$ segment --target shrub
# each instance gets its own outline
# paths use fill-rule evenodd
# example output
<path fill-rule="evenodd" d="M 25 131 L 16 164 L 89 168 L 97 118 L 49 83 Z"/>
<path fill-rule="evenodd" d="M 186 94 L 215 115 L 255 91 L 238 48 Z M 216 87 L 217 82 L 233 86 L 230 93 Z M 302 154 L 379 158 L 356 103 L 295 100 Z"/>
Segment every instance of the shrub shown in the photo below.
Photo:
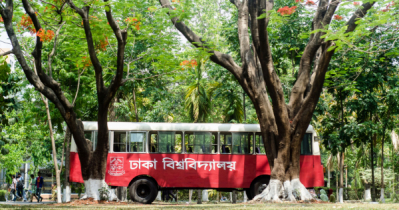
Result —
<path fill-rule="evenodd" d="M 6 198 L 5 198 L 7 194 L 7 191 L 5 190 L 0 190 L 0 201 L 6 201 Z"/>
<path fill-rule="evenodd" d="M 330 200 L 329 198 L 330 202 L 335 203 L 336 201 L 335 195 L 333 194 L 330 195 Z"/>
<path fill-rule="evenodd" d="M 322 194 L 320 197 L 321 200 L 324 201 L 328 201 L 329 200 L 327 195 L 326 194 Z"/>

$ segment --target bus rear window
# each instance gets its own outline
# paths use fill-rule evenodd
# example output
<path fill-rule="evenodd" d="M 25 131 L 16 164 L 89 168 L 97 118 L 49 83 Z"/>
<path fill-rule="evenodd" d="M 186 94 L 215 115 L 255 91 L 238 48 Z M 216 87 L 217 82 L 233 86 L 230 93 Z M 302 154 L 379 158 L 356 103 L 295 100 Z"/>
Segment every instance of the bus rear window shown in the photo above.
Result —
<path fill-rule="evenodd" d="M 312 134 L 310 133 L 306 133 L 301 143 L 301 155 L 312 155 Z"/>

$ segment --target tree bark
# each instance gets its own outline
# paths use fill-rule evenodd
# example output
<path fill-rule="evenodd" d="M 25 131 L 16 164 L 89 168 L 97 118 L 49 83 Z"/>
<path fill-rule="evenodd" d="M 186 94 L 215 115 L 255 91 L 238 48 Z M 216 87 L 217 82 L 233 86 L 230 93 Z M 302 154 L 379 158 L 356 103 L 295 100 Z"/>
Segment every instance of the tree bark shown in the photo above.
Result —
<path fill-rule="evenodd" d="M 71 192 L 69 178 L 70 172 L 69 174 L 70 166 L 70 150 L 71 134 L 69 129 L 67 126 L 65 136 L 65 168 L 64 186 L 63 194 L 64 196 L 64 201 L 62 202 L 70 202 L 71 200 L 71 196 L 70 198 Z"/>
<path fill-rule="evenodd" d="M 377 135 L 372 135 L 374 136 L 370 139 L 372 140 L 371 143 L 371 163 L 372 179 L 372 201 L 375 202 L 376 202 L 376 196 L 375 187 L 374 166 L 374 154 L 373 149 L 374 151 L 373 143 L 374 145 L 374 139 L 376 136 Z"/>
<path fill-rule="evenodd" d="M 384 172 L 383 174 L 384 166 L 384 148 L 385 132 L 386 127 L 384 124 L 383 135 L 381 145 L 381 189 L 380 202 L 385 203 L 384 192 L 385 185 L 384 184 Z"/>
<path fill-rule="evenodd" d="M 343 195 L 344 179 L 344 162 L 345 152 L 343 152 L 345 151 L 341 152 L 340 164 L 339 165 L 340 171 L 340 175 L 339 192 L 339 202 L 342 203 L 343 203 Z"/>
<path fill-rule="evenodd" d="M 136 122 L 139 122 L 139 118 L 138 113 L 136 101 L 136 96 L 134 84 L 133 85 L 133 89 L 132 91 L 133 95 L 133 99 L 135 114 Z"/>
<path fill-rule="evenodd" d="M 55 143 L 54 135 L 52 127 L 52 122 L 50 113 L 49 109 L 48 100 L 46 99 L 41 95 L 43 102 L 44 102 L 47 115 L 47 117 L 49 128 L 51 141 L 52 149 L 53 160 L 56 176 L 57 194 L 57 203 L 62 203 L 61 194 L 61 183 L 60 178 L 62 166 L 61 166 L 60 170 L 58 166 L 58 165 L 56 148 Z M 62 160 L 61 163 L 62 165 Z"/>

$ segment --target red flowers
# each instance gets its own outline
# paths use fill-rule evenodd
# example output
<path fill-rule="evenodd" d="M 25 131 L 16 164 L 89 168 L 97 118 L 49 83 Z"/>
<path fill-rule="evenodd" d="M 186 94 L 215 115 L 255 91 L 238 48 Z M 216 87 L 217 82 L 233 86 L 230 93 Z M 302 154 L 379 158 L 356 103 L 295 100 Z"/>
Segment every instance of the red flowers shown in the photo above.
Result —
<path fill-rule="evenodd" d="M 295 0 L 296 3 L 301 3 L 305 0 Z"/>
<path fill-rule="evenodd" d="M 132 17 L 132 18 L 129 17 L 125 19 L 126 22 L 134 26 L 135 26 L 136 30 L 139 30 L 140 29 L 140 25 L 141 23 L 136 17 Z"/>
<path fill-rule="evenodd" d="M 24 30 L 28 30 L 32 35 L 36 33 L 36 31 L 33 25 L 32 19 L 27 15 L 23 14 L 25 15 L 22 15 L 22 18 L 19 24 Z"/>
<path fill-rule="evenodd" d="M 307 2 L 305 4 L 309 6 L 315 5 L 315 2 L 311 0 L 307 0 Z"/>
<path fill-rule="evenodd" d="M 108 39 L 106 36 L 104 40 L 100 40 L 100 41 L 97 47 L 102 51 L 106 51 L 106 47 L 108 46 Z"/>
<path fill-rule="evenodd" d="M 286 7 L 280 8 L 276 11 L 282 15 L 282 16 L 286 15 L 290 15 L 294 13 L 296 8 L 298 7 L 296 6 L 294 6 L 290 8 L 288 6 L 284 6 Z"/>
<path fill-rule="evenodd" d="M 84 68 L 88 67 L 92 65 L 92 63 L 90 59 L 91 58 L 89 58 L 85 56 L 83 56 L 82 59 L 82 61 Z"/>
<path fill-rule="evenodd" d="M 340 21 L 344 18 L 343 17 L 339 15 L 335 14 L 337 15 L 334 15 L 334 19 Z"/>
<path fill-rule="evenodd" d="M 360 2 L 353 2 L 354 7 L 355 6 L 359 6 L 360 4 Z"/>
<path fill-rule="evenodd" d="M 51 41 L 55 35 L 53 31 L 52 30 L 48 30 L 46 31 L 41 28 L 37 33 L 36 35 L 39 37 L 40 37 L 40 41 L 44 42 Z"/>
<path fill-rule="evenodd" d="M 190 60 L 192 61 L 185 60 L 180 63 L 180 66 L 182 66 L 182 71 L 184 68 L 185 67 L 189 67 L 191 66 L 193 68 L 197 66 L 198 64 L 196 60 L 194 59 Z"/>

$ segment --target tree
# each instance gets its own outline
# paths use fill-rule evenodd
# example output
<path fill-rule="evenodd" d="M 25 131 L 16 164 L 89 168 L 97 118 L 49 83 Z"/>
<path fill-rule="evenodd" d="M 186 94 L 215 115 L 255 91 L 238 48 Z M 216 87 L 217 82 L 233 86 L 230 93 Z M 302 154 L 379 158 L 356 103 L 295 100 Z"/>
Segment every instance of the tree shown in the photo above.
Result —
<path fill-rule="evenodd" d="M 112 8 L 107 0 L 104 1 L 104 4 L 97 2 L 86 3 L 82 2 L 75 3 L 71 1 L 48 3 L 54 10 L 50 13 L 44 15 L 47 8 L 44 8 L 43 4 L 24 0 L 22 2 L 22 8 L 17 7 L 20 5 L 14 5 L 12 0 L 8 0 L 1 7 L 0 12 L 4 22 L 5 29 L 11 41 L 13 47 L 12 52 L 16 57 L 28 80 L 36 89 L 53 103 L 59 111 L 65 121 L 71 132 L 77 145 L 82 171 L 82 175 L 87 189 L 87 196 L 95 199 L 99 199 L 99 194 L 98 189 L 105 185 L 104 179 L 107 160 L 108 148 L 108 130 L 107 126 L 108 108 L 111 101 L 119 87 L 123 78 L 124 56 L 124 52 L 129 28 L 121 29 L 119 23 L 113 16 Z M 82 62 L 84 65 L 93 66 L 95 72 L 98 107 L 97 117 L 98 125 L 98 142 L 96 150 L 92 152 L 91 144 L 85 139 L 81 120 L 77 118 L 76 110 L 61 88 L 61 84 L 51 77 L 51 68 L 45 73 L 43 63 L 43 45 L 54 37 L 54 32 L 50 30 L 46 30 L 42 27 L 42 23 L 57 23 L 61 22 L 65 19 L 69 20 L 69 26 L 75 26 L 74 20 L 79 19 L 75 14 L 80 16 L 84 31 L 89 58 L 84 58 Z M 104 71 L 104 68 L 100 61 L 99 56 L 98 45 L 94 42 L 98 39 L 97 34 L 99 30 L 98 25 L 103 28 L 112 29 L 112 32 L 105 34 L 108 31 L 101 31 L 105 36 L 113 34 L 116 39 L 116 55 L 109 66 L 112 66 L 113 74 L 111 73 L 112 79 L 107 85 L 104 80 L 104 73 L 109 73 L 109 71 Z M 36 38 L 35 48 L 32 53 L 34 60 L 34 67 L 37 72 L 37 76 L 33 71 L 32 67 L 28 65 L 23 51 L 20 46 L 18 38 L 13 27 L 14 23 L 13 15 L 15 8 L 24 10 L 27 14 L 22 17 L 22 26 L 35 34 Z M 139 30 L 140 21 L 132 18 L 127 21 L 127 25 L 134 26 L 135 30 Z M 91 12 L 91 8 L 99 5 L 104 6 L 105 15 L 94 10 L 96 17 Z M 96 21 L 100 18 L 106 18 L 106 22 Z M 64 14 L 72 15 L 69 19 Z M 39 18 L 39 12 L 44 14 Z M 52 63 L 48 63 L 50 67 Z"/>
<path fill-rule="evenodd" d="M 299 168 L 300 145 L 310 121 L 322 90 L 326 72 L 334 52 L 333 48 L 338 47 L 341 42 L 335 42 L 337 36 L 329 37 L 325 27 L 331 23 L 340 2 L 335 0 L 330 1 L 326 0 L 320 1 L 311 23 L 313 31 L 303 52 L 300 61 L 297 79 L 292 90 L 287 104 L 282 84 L 276 70 L 269 40 L 268 25 L 272 19 L 280 16 L 273 12 L 274 1 L 257 0 L 229 1 L 236 7 L 238 14 L 237 27 L 238 31 L 241 65 L 237 64 L 232 56 L 218 51 L 215 42 L 205 40 L 183 22 L 188 18 L 179 9 L 185 6 L 178 1 L 159 0 L 162 7 L 167 8 L 173 25 L 194 46 L 211 54 L 210 60 L 228 70 L 237 80 L 254 105 L 260 125 L 267 156 L 271 169 L 271 179 L 270 183 L 263 193 L 253 199 L 256 200 L 279 200 L 279 193 L 283 183 L 289 200 L 295 200 L 291 190 L 299 190 L 302 200 L 312 199 L 311 195 L 299 181 Z M 364 17 L 376 2 L 366 2 L 356 9 L 340 32 L 344 36 L 354 31 L 358 25 L 358 20 Z M 297 6 L 287 6 L 276 11 L 282 16 L 289 15 L 295 12 Z M 304 7 L 298 0 L 299 7 Z"/>

